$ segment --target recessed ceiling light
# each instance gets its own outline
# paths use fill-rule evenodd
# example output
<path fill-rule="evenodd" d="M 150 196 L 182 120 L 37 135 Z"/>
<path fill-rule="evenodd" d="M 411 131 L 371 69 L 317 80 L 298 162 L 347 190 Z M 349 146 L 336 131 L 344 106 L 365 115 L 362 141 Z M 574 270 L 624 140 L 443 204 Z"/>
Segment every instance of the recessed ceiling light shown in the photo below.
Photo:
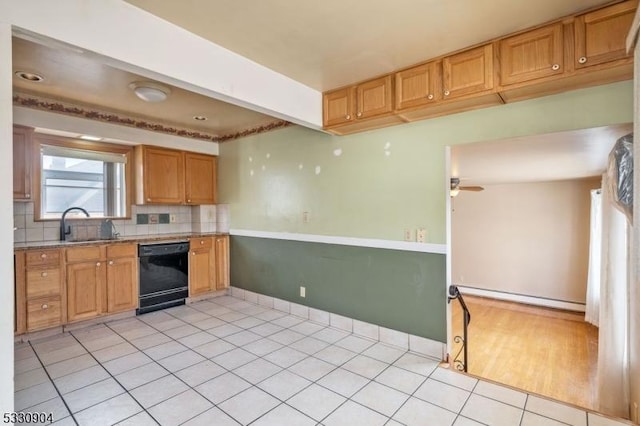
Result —
<path fill-rule="evenodd" d="M 144 101 L 149 102 L 161 102 L 167 99 L 168 95 L 172 92 L 170 88 L 161 84 L 153 82 L 134 82 L 128 85 L 133 90 L 137 97 Z"/>
<path fill-rule="evenodd" d="M 193 117 L 194 120 L 201 121 L 206 121 L 208 118 L 205 116 L 197 115 Z"/>
<path fill-rule="evenodd" d="M 15 74 L 18 77 L 24 80 L 31 82 L 40 82 L 44 80 L 44 79 L 41 75 L 25 71 L 16 71 Z"/>
<path fill-rule="evenodd" d="M 91 141 L 100 141 L 103 139 L 100 137 L 88 135 L 80 135 L 79 138 L 84 140 Z"/>

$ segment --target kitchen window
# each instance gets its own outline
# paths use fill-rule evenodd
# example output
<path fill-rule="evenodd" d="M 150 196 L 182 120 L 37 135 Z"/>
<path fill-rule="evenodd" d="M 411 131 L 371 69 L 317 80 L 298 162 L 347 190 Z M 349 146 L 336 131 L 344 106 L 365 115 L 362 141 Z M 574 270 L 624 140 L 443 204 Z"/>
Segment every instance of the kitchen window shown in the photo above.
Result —
<path fill-rule="evenodd" d="M 88 211 L 91 217 L 110 218 L 129 217 L 131 191 L 130 191 L 132 152 L 132 147 L 98 143 L 87 143 L 59 138 L 36 137 L 37 151 L 39 155 L 39 163 L 36 169 L 37 176 L 35 181 L 39 183 L 36 199 L 37 219 L 59 219 L 63 211 L 72 206 L 81 207 Z"/>

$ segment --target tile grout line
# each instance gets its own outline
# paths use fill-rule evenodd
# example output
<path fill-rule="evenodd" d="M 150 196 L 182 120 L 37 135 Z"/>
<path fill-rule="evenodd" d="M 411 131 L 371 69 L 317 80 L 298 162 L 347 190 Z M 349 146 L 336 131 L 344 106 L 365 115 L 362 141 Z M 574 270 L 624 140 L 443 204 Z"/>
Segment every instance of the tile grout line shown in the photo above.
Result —
<path fill-rule="evenodd" d="M 62 394 L 48 372 L 39 355 L 36 350 L 32 344 L 29 340 L 28 343 L 42 367 L 50 382 L 56 391 L 59 397 L 63 403 L 65 407 L 69 413 L 69 415 L 72 419 L 77 426 L 78 424 L 73 413 L 67 403 Z M 58 419 L 63 420 L 64 419 Z"/>

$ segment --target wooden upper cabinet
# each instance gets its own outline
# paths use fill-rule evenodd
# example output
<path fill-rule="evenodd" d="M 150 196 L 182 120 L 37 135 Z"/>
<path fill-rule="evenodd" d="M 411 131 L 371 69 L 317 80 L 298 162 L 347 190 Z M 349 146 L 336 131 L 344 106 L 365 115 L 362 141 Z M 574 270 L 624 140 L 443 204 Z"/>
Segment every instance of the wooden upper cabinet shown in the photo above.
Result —
<path fill-rule="evenodd" d="M 139 151 L 142 157 L 142 199 L 142 203 L 170 204 L 182 204 L 184 199 L 184 166 L 183 153 L 180 151 L 144 146 L 140 146 Z"/>
<path fill-rule="evenodd" d="M 216 204 L 217 174 L 217 160 L 214 156 L 185 152 L 185 200 L 187 204 L 193 204 L 197 205 L 206 204 Z"/>
<path fill-rule="evenodd" d="M 564 72 L 563 60 L 564 54 L 563 23 L 558 23 L 501 40 L 499 44 L 500 48 L 500 85 L 514 84 L 562 73 Z"/>
<path fill-rule="evenodd" d="M 626 39 L 633 21 L 637 1 L 631 0 L 579 16 L 575 19 L 575 50 L 576 68 L 581 68 L 616 60 L 626 58 Z"/>
<path fill-rule="evenodd" d="M 441 82 L 441 62 L 437 61 L 418 66 L 395 73 L 395 110 L 401 110 L 416 107 L 424 106 L 441 99 L 440 80 Z"/>
<path fill-rule="evenodd" d="M 356 86 L 356 119 L 362 119 L 369 118 L 384 114 L 389 113 L 393 110 L 393 105 L 392 76 L 388 75 L 383 77 L 365 82 Z"/>
<path fill-rule="evenodd" d="M 32 194 L 31 189 L 32 187 L 32 165 L 33 161 L 32 154 L 32 141 L 33 129 L 21 126 L 13 126 L 13 196 L 14 200 L 32 200 Z"/>
<path fill-rule="evenodd" d="M 493 44 L 486 45 L 443 58 L 443 99 L 450 99 L 490 91 L 494 86 L 493 78 L 494 74 L 493 61 Z"/>
<path fill-rule="evenodd" d="M 349 87 L 325 93 L 323 96 L 323 123 L 325 127 L 330 127 L 351 122 L 354 118 L 354 109 L 355 87 Z"/>

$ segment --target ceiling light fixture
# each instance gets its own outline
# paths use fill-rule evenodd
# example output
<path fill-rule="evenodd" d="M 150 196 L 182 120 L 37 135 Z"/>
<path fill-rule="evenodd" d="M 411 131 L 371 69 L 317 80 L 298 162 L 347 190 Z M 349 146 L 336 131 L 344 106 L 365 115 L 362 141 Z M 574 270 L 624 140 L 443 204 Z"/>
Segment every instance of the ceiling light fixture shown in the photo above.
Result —
<path fill-rule="evenodd" d="M 31 82 L 41 82 L 45 79 L 40 75 L 38 74 L 25 71 L 16 71 L 15 74 L 18 77 L 24 80 Z"/>
<path fill-rule="evenodd" d="M 100 141 L 103 139 L 100 137 L 88 135 L 79 135 L 79 138 L 83 140 L 92 141 Z"/>
<path fill-rule="evenodd" d="M 171 92 L 170 88 L 161 84 L 153 82 L 148 82 L 133 82 L 129 84 L 129 88 L 133 90 L 137 97 L 144 101 L 149 102 L 161 102 L 166 100 L 168 96 Z"/>
<path fill-rule="evenodd" d="M 209 119 L 205 116 L 197 115 L 193 117 L 194 120 L 201 121 L 205 121 Z"/>

